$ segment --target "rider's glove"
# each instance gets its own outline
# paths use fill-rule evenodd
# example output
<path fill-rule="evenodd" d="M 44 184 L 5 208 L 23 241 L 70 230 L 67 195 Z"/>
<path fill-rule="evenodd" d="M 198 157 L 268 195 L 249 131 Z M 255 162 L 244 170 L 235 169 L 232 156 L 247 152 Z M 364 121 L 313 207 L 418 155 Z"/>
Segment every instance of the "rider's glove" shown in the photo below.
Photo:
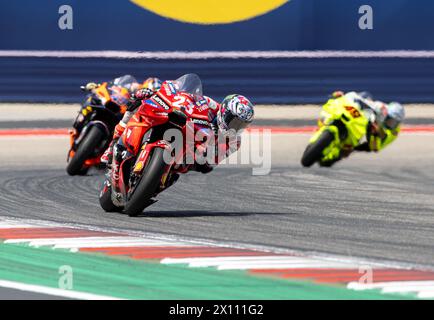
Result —
<path fill-rule="evenodd" d="M 153 90 L 147 88 L 143 88 L 138 90 L 132 94 L 131 98 L 127 104 L 127 110 L 131 112 L 135 111 L 141 104 L 142 100 L 146 99 L 150 97 L 154 94 Z"/>
<path fill-rule="evenodd" d="M 217 136 L 218 133 L 217 116 L 215 114 L 212 110 L 209 110 L 208 115 L 208 120 L 210 124 L 211 129 L 212 129 Z"/>
<path fill-rule="evenodd" d="M 379 126 L 377 122 L 372 122 L 370 128 L 370 132 L 372 136 L 377 136 L 379 133 Z"/>
<path fill-rule="evenodd" d="M 133 94 L 133 99 L 137 100 L 141 100 L 146 99 L 150 97 L 154 94 L 154 91 L 151 89 L 147 88 L 143 88 L 138 90 Z"/>
<path fill-rule="evenodd" d="M 376 121 L 370 123 L 370 135 L 373 136 L 378 137 L 381 139 L 385 139 L 387 135 L 387 133 L 385 132 L 383 127 Z"/>

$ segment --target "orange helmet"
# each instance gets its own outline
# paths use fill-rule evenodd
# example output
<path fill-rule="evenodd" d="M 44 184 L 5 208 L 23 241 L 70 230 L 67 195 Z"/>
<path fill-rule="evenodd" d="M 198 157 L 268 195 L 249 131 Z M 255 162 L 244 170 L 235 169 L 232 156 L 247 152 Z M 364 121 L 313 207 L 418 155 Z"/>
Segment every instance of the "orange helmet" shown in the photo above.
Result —
<path fill-rule="evenodd" d="M 162 82 L 159 78 L 153 77 L 147 78 L 144 82 L 142 87 L 145 88 L 150 89 L 155 92 L 159 90 L 161 88 Z"/>

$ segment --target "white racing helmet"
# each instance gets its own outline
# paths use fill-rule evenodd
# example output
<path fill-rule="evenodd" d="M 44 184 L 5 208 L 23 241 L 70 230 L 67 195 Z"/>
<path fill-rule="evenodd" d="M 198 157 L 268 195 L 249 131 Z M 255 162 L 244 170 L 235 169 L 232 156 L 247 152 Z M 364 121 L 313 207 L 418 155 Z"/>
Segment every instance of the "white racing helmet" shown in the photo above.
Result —
<path fill-rule="evenodd" d="M 253 105 L 245 96 L 233 94 L 226 97 L 222 102 L 219 110 L 217 114 L 217 119 L 218 125 L 220 130 L 224 132 L 231 130 L 232 131 L 238 132 L 249 126 L 253 119 L 254 115 L 254 109 Z"/>
<path fill-rule="evenodd" d="M 387 112 L 387 113 L 382 121 L 384 126 L 389 129 L 392 130 L 396 129 L 402 122 L 404 120 L 405 116 L 405 110 L 402 104 L 401 104 L 397 102 L 391 102 L 386 106 Z"/>

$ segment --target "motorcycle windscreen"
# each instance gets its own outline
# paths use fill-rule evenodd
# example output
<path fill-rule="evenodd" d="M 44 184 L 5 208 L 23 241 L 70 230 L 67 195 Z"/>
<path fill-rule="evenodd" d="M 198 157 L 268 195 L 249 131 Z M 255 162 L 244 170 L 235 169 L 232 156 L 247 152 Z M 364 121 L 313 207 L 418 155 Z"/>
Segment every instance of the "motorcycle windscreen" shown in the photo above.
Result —
<path fill-rule="evenodd" d="M 129 90 L 130 90 L 133 85 L 138 83 L 135 77 L 134 77 L 130 75 L 124 75 L 126 76 L 119 77 L 113 80 L 113 85 L 125 88 Z"/>
<path fill-rule="evenodd" d="M 203 90 L 202 83 L 198 75 L 191 73 L 193 74 L 188 74 L 184 75 L 173 82 L 177 85 L 177 90 L 189 93 L 196 97 L 202 97 L 203 95 Z"/>

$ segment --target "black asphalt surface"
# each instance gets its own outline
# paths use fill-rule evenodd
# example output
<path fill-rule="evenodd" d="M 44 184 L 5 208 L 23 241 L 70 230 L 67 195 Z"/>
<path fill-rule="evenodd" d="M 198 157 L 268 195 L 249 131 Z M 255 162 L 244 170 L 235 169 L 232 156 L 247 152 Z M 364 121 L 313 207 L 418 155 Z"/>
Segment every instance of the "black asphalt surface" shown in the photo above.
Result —
<path fill-rule="evenodd" d="M 63 169 L 44 170 L 27 168 L 0 169 L 0 215 L 115 228 L 232 242 L 243 244 L 265 245 L 274 247 L 395 261 L 434 266 L 434 166 L 426 163 L 415 164 L 383 162 L 372 160 L 369 166 L 349 161 L 330 169 L 320 168 L 305 169 L 296 164 L 285 167 L 273 168 L 270 174 L 265 176 L 252 176 L 251 169 L 221 168 L 207 175 L 192 173 L 181 177 L 178 183 L 160 195 L 157 202 L 146 210 L 143 215 L 133 218 L 120 214 L 103 212 L 98 203 L 98 190 L 103 177 L 96 172 L 86 177 L 68 177 Z"/>

